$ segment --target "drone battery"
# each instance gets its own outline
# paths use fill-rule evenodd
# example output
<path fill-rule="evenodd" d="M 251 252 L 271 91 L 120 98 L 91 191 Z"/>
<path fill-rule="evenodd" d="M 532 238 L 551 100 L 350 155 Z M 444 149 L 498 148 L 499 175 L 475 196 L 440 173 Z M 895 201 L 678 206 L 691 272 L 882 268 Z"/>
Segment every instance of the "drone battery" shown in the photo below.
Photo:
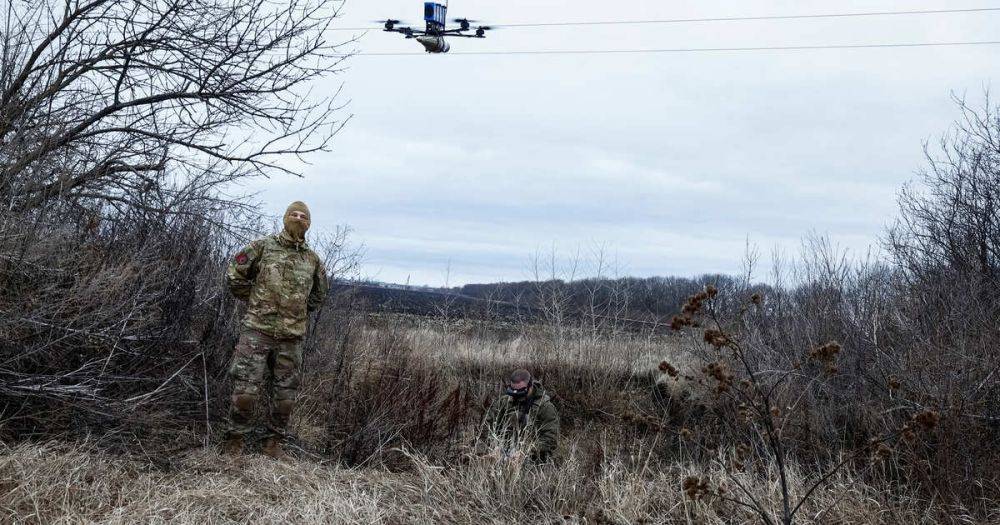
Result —
<path fill-rule="evenodd" d="M 425 20 L 429 25 L 434 24 L 443 28 L 446 23 L 446 16 L 447 6 L 436 2 L 425 2 Z"/>

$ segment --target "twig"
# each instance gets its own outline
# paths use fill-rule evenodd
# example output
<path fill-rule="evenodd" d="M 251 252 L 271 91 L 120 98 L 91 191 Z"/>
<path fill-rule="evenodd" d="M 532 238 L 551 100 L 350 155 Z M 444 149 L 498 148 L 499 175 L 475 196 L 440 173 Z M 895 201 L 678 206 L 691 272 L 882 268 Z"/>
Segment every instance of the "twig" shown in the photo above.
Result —
<path fill-rule="evenodd" d="M 154 390 L 146 394 L 132 397 L 123 401 L 126 403 L 147 399 L 151 396 L 154 395 L 166 386 L 170 381 L 184 370 L 192 362 L 200 356 L 197 355 L 193 357 L 179 369 L 176 371 L 169 377 L 158 387 Z"/>

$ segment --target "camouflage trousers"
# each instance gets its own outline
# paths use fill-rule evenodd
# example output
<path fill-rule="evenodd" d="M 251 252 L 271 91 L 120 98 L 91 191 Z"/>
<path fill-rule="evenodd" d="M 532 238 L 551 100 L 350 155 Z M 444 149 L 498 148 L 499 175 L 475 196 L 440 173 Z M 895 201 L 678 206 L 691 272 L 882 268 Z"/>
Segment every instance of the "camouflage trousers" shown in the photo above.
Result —
<path fill-rule="evenodd" d="M 301 340 L 279 340 L 252 329 L 244 328 L 236 345 L 229 373 L 233 386 L 227 431 L 229 435 L 250 435 L 255 429 L 255 412 L 260 400 L 266 400 L 271 397 L 268 387 L 269 382 L 273 390 L 271 408 L 266 428 L 269 435 L 281 435 L 288 423 L 294 404 L 299 384 L 302 355 Z"/>

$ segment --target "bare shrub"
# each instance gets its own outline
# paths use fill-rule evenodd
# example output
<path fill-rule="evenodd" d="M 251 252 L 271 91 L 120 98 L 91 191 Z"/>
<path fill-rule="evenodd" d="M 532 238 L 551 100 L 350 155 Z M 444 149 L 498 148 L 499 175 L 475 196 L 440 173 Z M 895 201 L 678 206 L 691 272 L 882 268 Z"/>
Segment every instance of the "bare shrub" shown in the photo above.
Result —
<path fill-rule="evenodd" d="M 113 217 L 105 226 L 83 232 L 40 215 L 32 225 L 8 219 L 0 233 L 0 252 L 7 257 L 0 269 L 5 291 L 1 303 L 0 332 L 5 334 L 0 343 L 0 396 L 4 409 L 4 432 L 22 437 L 55 432 L 100 433 L 127 423 L 131 433 L 139 435 L 164 423 L 159 415 L 170 412 L 188 421 L 205 421 L 222 358 L 211 349 L 223 347 L 231 336 L 233 306 L 217 282 L 226 249 L 211 223 L 192 215 L 140 212 Z"/>
<path fill-rule="evenodd" d="M 736 448 L 733 456 L 714 459 L 733 486 L 732 492 L 712 492 L 704 481 L 692 481 L 685 486 L 692 500 L 711 495 L 753 510 L 763 522 L 790 525 L 804 506 L 839 470 L 851 465 L 863 473 L 877 461 L 892 455 L 904 436 L 910 441 L 918 441 L 918 432 L 933 431 L 940 419 L 938 412 L 928 411 L 913 414 L 913 419 L 896 432 L 881 426 L 849 430 L 855 433 L 868 433 L 867 439 L 855 442 L 856 436 L 831 442 L 819 441 L 808 420 L 819 406 L 809 396 L 837 390 L 843 346 L 835 340 L 816 345 L 798 355 L 770 346 L 769 332 L 775 329 L 756 315 L 767 300 L 758 293 L 752 294 L 734 319 L 721 318 L 714 304 L 720 290 L 710 285 L 690 297 L 673 323 L 679 331 L 690 326 L 701 339 L 703 365 L 697 381 L 713 390 L 710 406 L 717 425 L 716 435 L 684 437 L 708 451 L 708 457 L 715 455 L 719 443 Z M 777 509 L 756 498 L 753 489 L 741 482 L 739 474 L 749 470 L 775 476 L 781 496 Z M 817 459 L 816 469 L 800 474 L 804 490 L 793 493 L 789 462 L 794 458 L 810 457 Z M 678 372 L 668 365 L 660 369 L 668 375 L 678 376 Z M 907 405 L 901 403 L 889 409 L 907 411 Z"/>

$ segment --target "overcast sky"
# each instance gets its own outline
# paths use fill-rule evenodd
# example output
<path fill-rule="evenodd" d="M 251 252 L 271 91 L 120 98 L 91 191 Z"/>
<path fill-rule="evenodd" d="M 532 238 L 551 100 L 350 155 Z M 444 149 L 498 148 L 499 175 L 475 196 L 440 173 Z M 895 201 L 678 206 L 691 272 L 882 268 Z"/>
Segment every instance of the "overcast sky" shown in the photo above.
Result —
<path fill-rule="evenodd" d="M 803 235 L 815 231 L 854 251 L 865 252 L 896 215 L 895 194 L 922 164 L 922 142 L 940 135 L 958 115 L 950 93 L 966 94 L 977 102 L 1000 65 L 1000 46 L 971 47 L 602 55 L 484 56 L 437 55 L 352 57 L 345 72 L 327 79 L 317 90 L 334 90 L 343 83 L 344 114 L 354 116 L 332 143 L 332 152 L 311 156 L 303 179 L 283 177 L 249 183 L 269 212 L 280 213 L 289 201 L 301 198 L 311 206 L 317 230 L 341 224 L 354 228 L 353 241 L 366 245 L 365 275 L 384 281 L 442 285 L 450 263 L 450 284 L 528 279 L 530 254 L 555 247 L 563 257 L 601 243 L 617 259 L 620 273 L 641 276 L 737 272 L 747 238 L 766 251 L 776 246 L 795 252 Z M 503 29 L 482 40 L 452 40 L 452 52 L 472 51 L 685 48 L 1000 40 L 1000 12 L 836 19 Z M 497 23 L 654 19 L 989 7 L 989 3 L 970 1 L 741 1 L 452 0 L 448 14 Z M 420 23 L 421 0 L 348 1 L 336 26 L 359 27 L 389 16 Z M 361 52 L 420 52 L 419 44 L 396 35 L 371 30 L 354 48 Z M 336 32 L 330 38 L 347 38 L 352 34 Z"/>

